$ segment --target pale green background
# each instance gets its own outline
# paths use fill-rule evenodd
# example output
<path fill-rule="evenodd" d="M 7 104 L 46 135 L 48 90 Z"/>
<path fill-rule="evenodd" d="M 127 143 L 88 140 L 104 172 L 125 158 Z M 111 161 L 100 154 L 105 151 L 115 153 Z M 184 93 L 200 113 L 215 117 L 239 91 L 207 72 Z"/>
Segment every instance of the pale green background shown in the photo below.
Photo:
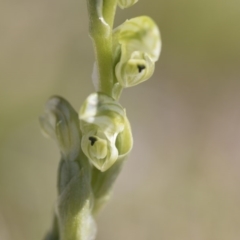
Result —
<path fill-rule="evenodd" d="M 129 18 L 144 14 L 152 16 L 160 27 L 163 41 L 163 50 L 154 75 L 149 81 L 136 87 L 125 90 L 120 102 L 125 106 L 132 125 L 134 138 L 134 148 L 115 187 L 113 198 L 98 219 L 98 240 L 240 240 L 240 0 L 139 0 L 138 4 L 131 8 L 117 13 L 116 25 Z M 42 113 L 44 104 L 49 96 L 55 94 L 64 95 L 78 110 L 83 100 L 93 91 L 90 76 L 94 59 L 91 42 L 88 36 L 88 20 L 85 0 L 0 0 L 0 240 L 36 240 L 41 239 L 49 227 L 56 197 L 56 172 L 59 154 L 55 144 L 41 135 L 37 117 Z"/>

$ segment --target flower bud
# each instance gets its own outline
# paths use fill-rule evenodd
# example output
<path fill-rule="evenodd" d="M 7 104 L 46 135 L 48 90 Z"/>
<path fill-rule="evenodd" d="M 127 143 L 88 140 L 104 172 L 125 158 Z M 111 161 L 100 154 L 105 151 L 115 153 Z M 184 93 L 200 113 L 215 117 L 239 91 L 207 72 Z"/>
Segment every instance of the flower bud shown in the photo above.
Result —
<path fill-rule="evenodd" d="M 150 78 L 154 72 L 155 64 L 159 57 L 161 48 L 160 33 L 157 26 L 151 18 L 144 16 L 141 17 L 138 17 L 128 20 L 117 28 L 115 29 L 113 39 L 119 43 L 114 43 L 115 59 L 117 59 L 115 69 L 116 78 L 122 87 L 130 87 L 138 84 Z"/>
<path fill-rule="evenodd" d="M 124 9 L 125 8 L 131 7 L 133 5 L 139 1 L 137 0 L 118 0 L 118 4 L 120 8 Z"/>
<path fill-rule="evenodd" d="M 81 146 L 84 153 L 89 159 L 94 166 L 101 171 L 105 171 L 111 167 L 119 157 L 119 150 L 116 146 L 116 140 L 120 133 L 124 132 L 126 120 L 126 115 L 125 111 L 120 104 L 110 97 L 104 94 L 100 93 L 93 93 L 87 98 L 83 104 L 79 114 L 81 131 L 83 135 L 81 143 Z M 133 145 L 129 146 L 129 152 L 132 146 Z"/>
<path fill-rule="evenodd" d="M 55 96 L 50 98 L 46 104 L 45 110 L 45 114 L 39 118 L 41 127 L 44 134 L 48 137 L 50 137 L 55 140 L 59 147 L 64 159 L 74 160 L 77 156 L 80 149 L 80 136 L 78 116 L 77 114 L 70 104 L 64 99 L 60 97 Z"/>

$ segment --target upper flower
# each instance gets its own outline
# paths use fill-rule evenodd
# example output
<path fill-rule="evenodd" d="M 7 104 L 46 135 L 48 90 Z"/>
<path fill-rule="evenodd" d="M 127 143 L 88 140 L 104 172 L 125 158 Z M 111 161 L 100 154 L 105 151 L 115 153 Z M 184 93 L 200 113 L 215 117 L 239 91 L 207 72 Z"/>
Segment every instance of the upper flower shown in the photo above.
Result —
<path fill-rule="evenodd" d="M 154 21 L 150 18 L 146 16 L 141 16 L 128 20 L 114 30 L 114 55 L 116 64 L 115 71 L 116 76 L 117 80 L 122 87 L 130 87 L 138 84 L 150 78 L 154 71 L 155 63 L 158 59 L 160 54 L 161 46 L 160 33 L 157 26 Z"/>

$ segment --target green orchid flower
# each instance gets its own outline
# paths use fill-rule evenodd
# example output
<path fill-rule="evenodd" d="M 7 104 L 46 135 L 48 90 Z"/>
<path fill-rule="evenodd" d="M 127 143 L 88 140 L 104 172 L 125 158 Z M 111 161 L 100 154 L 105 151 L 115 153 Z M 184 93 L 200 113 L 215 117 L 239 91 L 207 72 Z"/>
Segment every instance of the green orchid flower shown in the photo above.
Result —
<path fill-rule="evenodd" d="M 157 26 L 154 21 L 150 18 L 146 16 L 141 16 L 128 20 L 114 30 L 113 36 L 114 42 L 114 57 L 116 66 L 115 67 L 115 73 L 117 82 L 123 87 L 129 87 L 134 86 L 150 78 L 154 72 L 155 64 L 159 57 L 161 49 L 160 33 Z"/>
<path fill-rule="evenodd" d="M 122 154 L 127 154 L 132 147 L 132 140 L 126 140 L 127 143 L 128 141 L 128 145 L 125 149 L 124 153 L 118 149 L 116 143 L 119 142 L 119 134 L 124 132 L 124 128 L 130 131 L 130 128 L 125 128 L 126 122 L 126 113 L 122 106 L 112 98 L 102 93 L 93 93 L 87 98 L 83 104 L 79 115 L 80 123 L 80 127 L 83 135 L 81 143 L 82 150 L 96 168 L 103 172 L 109 169 L 116 161 Z M 132 139 L 131 133 L 128 138 Z"/>

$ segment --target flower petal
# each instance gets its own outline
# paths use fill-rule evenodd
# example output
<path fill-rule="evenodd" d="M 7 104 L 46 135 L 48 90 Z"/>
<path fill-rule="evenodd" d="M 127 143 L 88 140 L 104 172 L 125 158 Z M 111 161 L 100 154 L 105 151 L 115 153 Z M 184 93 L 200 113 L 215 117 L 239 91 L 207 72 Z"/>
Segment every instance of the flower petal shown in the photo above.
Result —
<path fill-rule="evenodd" d="M 137 0 L 118 0 L 118 4 L 120 8 L 124 9 L 125 8 L 131 7 L 133 5 L 139 1 Z"/>

